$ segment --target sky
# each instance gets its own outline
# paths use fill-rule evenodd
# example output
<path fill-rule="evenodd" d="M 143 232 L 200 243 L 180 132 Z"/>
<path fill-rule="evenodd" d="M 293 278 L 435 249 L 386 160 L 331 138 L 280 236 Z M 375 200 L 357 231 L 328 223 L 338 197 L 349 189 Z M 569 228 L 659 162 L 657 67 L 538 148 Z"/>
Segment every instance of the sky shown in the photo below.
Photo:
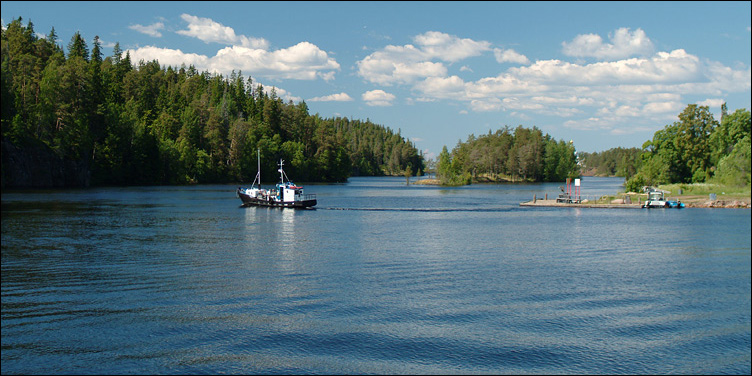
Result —
<path fill-rule="evenodd" d="M 751 107 L 750 40 L 751 2 L 690 1 L 648 2 L 445 2 L 344 2 L 227 2 L 215 1 L 71 2 L 1 1 L 2 27 L 21 16 L 24 26 L 30 21 L 41 38 L 54 28 L 64 50 L 77 30 L 89 45 L 99 35 L 105 56 L 111 56 L 116 42 L 135 62 L 157 60 L 164 66 L 194 65 L 198 69 L 228 76 L 235 71 L 294 103 L 305 101 L 311 113 L 325 118 L 340 117 L 371 121 L 397 131 L 430 158 L 435 158 L 445 145 L 450 151 L 459 142 L 507 127 L 537 127 L 557 140 L 572 141 L 577 151 L 598 152 L 617 147 L 641 147 L 657 131 L 679 120 L 677 116 L 690 104 L 706 105 L 718 120 L 724 102 L 730 112 Z"/>

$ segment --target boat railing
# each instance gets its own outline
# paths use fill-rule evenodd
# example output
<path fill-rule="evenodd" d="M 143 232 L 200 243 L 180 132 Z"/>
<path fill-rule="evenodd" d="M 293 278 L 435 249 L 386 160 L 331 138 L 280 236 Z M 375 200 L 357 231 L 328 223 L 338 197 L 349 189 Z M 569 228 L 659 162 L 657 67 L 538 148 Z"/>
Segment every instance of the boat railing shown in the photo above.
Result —
<path fill-rule="evenodd" d="M 316 194 L 303 194 L 299 196 L 301 201 L 302 201 L 316 200 Z"/>

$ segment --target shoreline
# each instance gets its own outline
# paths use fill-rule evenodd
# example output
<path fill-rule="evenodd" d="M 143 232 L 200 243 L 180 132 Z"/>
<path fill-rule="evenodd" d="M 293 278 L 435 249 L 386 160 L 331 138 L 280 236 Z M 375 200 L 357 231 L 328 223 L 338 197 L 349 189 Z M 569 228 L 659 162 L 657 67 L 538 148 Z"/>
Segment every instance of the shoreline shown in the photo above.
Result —
<path fill-rule="evenodd" d="M 520 206 L 533 207 L 566 207 L 599 208 L 641 208 L 641 202 L 645 202 L 646 194 L 628 193 L 619 193 L 613 196 L 607 195 L 603 197 L 612 197 L 611 201 L 607 202 L 589 202 L 586 200 L 579 204 L 556 203 L 556 200 L 535 199 L 530 201 L 520 203 Z M 666 197 L 668 199 L 679 201 L 685 204 L 685 208 L 723 208 L 752 209 L 752 198 L 745 196 L 717 194 L 716 200 L 710 200 L 708 195 L 672 195 Z M 412 185 L 432 185 L 441 186 L 439 179 L 423 178 L 409 183 Z M 630 201 L 639 201 L 635 204 L 631 204 L 625 203 L 624 197 L 630 197 Z"/>
<path fill-rule="evenodd" d="M 710 200 L 705 197 L 698 199 L 698 196 L 681 196 L 673 197 L 670 199 L 674 199 L 685 204 L 685 208 L 717 208 L 740 209 L 752 209 L 751 198 L 746 198 L 739 199 L 735 198 Z M 581 203 L 557 203 L 556 200 L 535 199 L 530 201 L 520 203 L 520 206 L 533 207 L 567 207 L 590 208 L 617 208 L 621 209 L 642 208 L 641 200 L 636 203 L 625 203 L 623 199 L 615 199 L 608 203 L 603 203 L 589 202 L 585 200 Z"/>

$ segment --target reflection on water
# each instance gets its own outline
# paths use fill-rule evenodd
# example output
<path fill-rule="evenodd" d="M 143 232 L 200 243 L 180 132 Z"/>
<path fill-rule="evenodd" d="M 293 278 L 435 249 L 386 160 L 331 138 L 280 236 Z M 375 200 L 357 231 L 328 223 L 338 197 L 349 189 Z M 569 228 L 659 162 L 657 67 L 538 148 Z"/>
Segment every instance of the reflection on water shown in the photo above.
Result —
<path fill-rule="evenodd" d="M 556 184 L 484 185 L 448 188 L 406 185 L 403 178 L 354 178 L 347 184 L 311 186 L 321 206 L 314 211 L 241 206 L 232 186 L 156 187 L 2 194 L 2 374 L 41 373 L 525 373 L 750 373 L 750 216 L 748 210 L 701 209 L 669 210 L 600 210 L 519 207 L 537 193 L 556 192 Z M 622 180 L 586 178 L 583 189 L 617 192 Z"/>

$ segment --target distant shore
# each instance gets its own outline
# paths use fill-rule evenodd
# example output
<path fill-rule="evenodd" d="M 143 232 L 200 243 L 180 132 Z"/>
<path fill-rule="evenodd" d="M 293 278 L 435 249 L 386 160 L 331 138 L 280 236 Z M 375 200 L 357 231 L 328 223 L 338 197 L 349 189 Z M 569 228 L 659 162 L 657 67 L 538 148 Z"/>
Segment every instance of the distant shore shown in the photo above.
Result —
<path fill-rule="evenodd" d="M 580 204 L 558 204 L 553 200 L 546 200 L 540 198 L 519 204 L 522 206 L 550 206 L 579 207 L 624 208 L 635 207 L 639 208 L 647 198 L 645 194 L 629 193 L 621 193 L 613 196 L 604 196 L 604 200 L 592 201 L 585 200 Z M 667 195 L 667 199 L 672 200 L 676 200 L 684 203 L 686 208 L 737 208 L 748 209 L 752 208 L 752 198 L 748 196 L 717 194 L 715 200 L 710 200 L 709 195 Z M 415 185 L 441 185 L 439 179 L 429 178 L 421 178 L 409 183 Z"/>
<path fill-rule="evenodd" d="M 629 199 L 617 198 L 593 201 L 585 200 L 578 204 L 556 203 L 556 200 L 539 199 L 535 198 L 531 201 L 520 203 L 520 206 L 537 206 L 560 207 L 578 207 L 601 208 L 641 208 L 642 203 L 646 201 L 646 195 L 630 193 L 628 194 L 621 194 L 625 197 L 629 197 Z M 727 208 L 748 209 L 752 208 L 752 199 L 749 197 L 740 197 L 736 196 L 722 197 L 722 195 L 718 195 L 715 200 L 710 200 L 709 196 L 689 195 L 673 195 L 666 198 L 669 200 L 675 200 L 684 203 L 686 208 Z"/>

